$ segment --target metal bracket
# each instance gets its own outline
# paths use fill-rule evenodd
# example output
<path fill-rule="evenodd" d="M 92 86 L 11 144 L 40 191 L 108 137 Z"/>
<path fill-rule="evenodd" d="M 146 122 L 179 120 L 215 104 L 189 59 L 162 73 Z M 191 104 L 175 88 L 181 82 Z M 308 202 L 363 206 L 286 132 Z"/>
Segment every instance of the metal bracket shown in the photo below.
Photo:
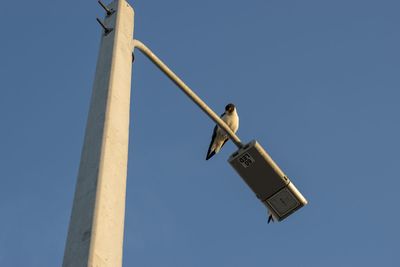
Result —
<path fill-rule="evenodd" d="M 103 29 L 104 29 L 105 33 L 104 33 L 106 37 L 112 30 L 113 32 L 113 28 L 107 28 L 99 18 L 96 18 L 96 19 Z"/>
<path fill-rule="evenodd" d="M 110 9 L 99 0 L 98 2 L 102 8 L 106 11 L 107 16 L 108 16 L 112 15 L 115 11 L 116 10 Z"/>

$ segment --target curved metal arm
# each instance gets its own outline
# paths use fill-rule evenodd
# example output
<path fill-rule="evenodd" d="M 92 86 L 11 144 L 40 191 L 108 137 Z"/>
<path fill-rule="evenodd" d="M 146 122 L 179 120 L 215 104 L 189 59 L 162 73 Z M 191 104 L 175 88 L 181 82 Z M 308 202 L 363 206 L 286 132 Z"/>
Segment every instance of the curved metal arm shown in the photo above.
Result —
<path fill-rule="evenodd" d="M 228 134 L 229 138 L 233 141 L 235 145 L 239 148 L 243 147 L 243 145 L 238 137 L 220 117 L 203 101 L 182 81 L 175 73 L 171 70 L 147 47 L 143 43 L 138 40 L 134 39 L 133 42 L 133 48 L 137 48 L 148 58 L 163 72 L 188 96 L 194 103 L 198 106 L 221 128 Z"/>

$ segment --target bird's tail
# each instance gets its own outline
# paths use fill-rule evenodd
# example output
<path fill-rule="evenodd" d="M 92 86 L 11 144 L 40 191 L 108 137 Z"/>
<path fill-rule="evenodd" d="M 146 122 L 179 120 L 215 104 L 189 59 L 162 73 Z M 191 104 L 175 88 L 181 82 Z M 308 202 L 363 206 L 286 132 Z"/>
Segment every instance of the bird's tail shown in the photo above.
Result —
<path fill-rule="evenodd" d="M 215 151 L 216 150 L 210 151 L 210 148 L 207 154 L 206 159 L 207 160 L 211 159 L 210 158 L 216 154 Z"/>

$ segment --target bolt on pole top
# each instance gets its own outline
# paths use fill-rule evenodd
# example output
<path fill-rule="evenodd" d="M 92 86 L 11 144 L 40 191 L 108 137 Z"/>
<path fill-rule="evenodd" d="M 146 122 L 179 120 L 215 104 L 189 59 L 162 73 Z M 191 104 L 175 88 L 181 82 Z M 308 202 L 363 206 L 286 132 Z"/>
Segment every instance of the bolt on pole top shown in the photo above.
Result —
<path fill-rule="evenodd" d="M 103 3 L 99 0 L 98 2 L 102 8 L 106 11 L 107 16 L 108 16 L 112 15 L 115 11 L 116 10 L 110 9 Z"/>

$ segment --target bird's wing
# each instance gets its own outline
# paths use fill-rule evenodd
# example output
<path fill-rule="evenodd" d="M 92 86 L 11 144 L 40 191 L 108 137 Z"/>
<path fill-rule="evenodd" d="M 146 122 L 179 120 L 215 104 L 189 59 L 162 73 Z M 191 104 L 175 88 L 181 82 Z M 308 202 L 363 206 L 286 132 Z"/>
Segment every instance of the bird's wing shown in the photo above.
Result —
<path fill-rule="evenodd" d="M 217 132 L 218 126 L 215 126 L 211 140 L 208 150 L 206 158 L 206 160 L 210 159 L 214 154 L 215 156 L 215 151 L 213 150 L 212 152 L 211 150 L 217 135 Z"/>
<path fill-rule="evenodd" d="M 215 156 L 215 150 L 211 151 L 213 144 L 217 136 L 217 132 L 218 126 L 217 124 L 214 128 L 213 133 L 210 144 L 208 150 L 206 158 L 206 160 L 210 159 L 214 154 Z M 225 114 L 225 111 L 220 117 L 222 118 Z"/>

